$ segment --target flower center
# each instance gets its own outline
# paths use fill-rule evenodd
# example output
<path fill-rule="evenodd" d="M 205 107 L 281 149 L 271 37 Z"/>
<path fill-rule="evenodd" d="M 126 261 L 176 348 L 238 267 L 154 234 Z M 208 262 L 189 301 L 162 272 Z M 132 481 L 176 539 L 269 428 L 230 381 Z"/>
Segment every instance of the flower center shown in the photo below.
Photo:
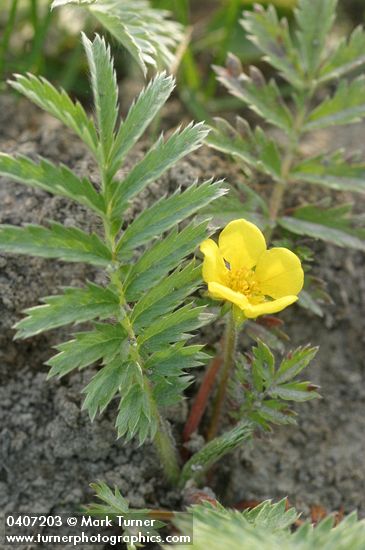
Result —
<path fill-rule="evenodd" d="M 262 299 L 263 297 L 258 284 L 255 278 L 255 273 L 251 269 L 243 268 L 228 270 L 227 279 L 227 286 L 233 290 L 239 292 L 243 294 L 249 298 L 258 298 Z"/>

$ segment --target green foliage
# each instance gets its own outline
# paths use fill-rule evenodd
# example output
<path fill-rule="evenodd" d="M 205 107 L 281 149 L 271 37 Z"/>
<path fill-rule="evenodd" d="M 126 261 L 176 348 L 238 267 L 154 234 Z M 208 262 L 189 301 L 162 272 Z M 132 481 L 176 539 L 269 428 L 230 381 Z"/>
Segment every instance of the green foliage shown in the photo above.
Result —
<path fill-rule="evenodd" d="M 242 442 L 250 438 L 253 432 L 253 424 L 248 421 L 242 421 L 236 426 L 222 435 L 214 439 L 206 444 L 188 460 L 182 471 L 180 481 L 182 487 L 190 479 L 199 478 L 213 465 L 227 454 L 233 451 L 240 446 Z"/>
<path fill-rule="evenodd" d="M 112 490 L 103 482 L 89 484 L 95 492 L 95 496 L 99 502 L 95 502 L 83 507 L 83 513 L 91 516 L 112 518 L 118 516 L 122 516 L 126 519 L 145 519 L 151 517 L 153 512 L 147 509 L 136 509 L 130 508 L 128 501 L 123 497 L 117 487 Z M 153 535 L 157 535 L 157 530 L 165 525 L 154 517 L 153 522 L 153 527 L 147 526 L 138 528 L 138 532 L 144 533 L 146 531 L 149 536 Z M 128 528 L 124 528 L 124 532 L 136 535 L 136 527 L 131 527 L 130 533 Z M 129 547 L 133 550 L 134 545 Z"/>
<path fill-rule="evenodd" d="M 63 295 L 49 296 L 42 299 L 45 305 L 36 306 L 25 310 L 27 316 L 15 325 L 17 331 L 16 338 L 26 338 L 37 334 L 46 330 L 50 330 L 65 325 L 75 323 L 80 323 L 92 320 L 96 318 L 103 319 L 117 316 L 119 312 L 119 296 L 109 288 L 104 288 L 89 282 L 85 288 L 66 288 Z"/>
<path fill-rule="evenodd" d="M 57 222 L 52 222 L 49 228 L 31 224 L 27 225 L 22 228 L 5 225 L 0 225 L 0 249 L 7 252 L 25 254 L 50 258 L 57 258 L 61 260 L 75 262 L 85 262 L 96 265 L 107 267 L 112 260 L 112 255 L 109 249 L 96 234 L 88 234 L 77 228 L 65 227 Z"/>
<path fill-rule="evenodd" d="M 71 340 L 56 346 L 58 353 L 48 361 L 51 376 L 63 376 L 76 369 L 82 369 L 97 364 L 98 369 L 84 390 L 85 398 L 83 406 L 92 419 L 114 399 L 120 400 L 116 424 L 118 435 L 128 438 L 137 436 L 140 442 L 155 437 L 161 427 L 160 408 L 178 401 L 192 379 L 184 371 L 202 364 L 207 358 L 199 345 L 186 345 L 193 333 L 210 319 L 202 307 L 195 307 L 189 296 L 200 284 L 200 268 L 187 259 L 206 236 L 207 221 L 186 221 L 199 210 L 224 194 L 220 182 L 207 181 L 200 185 L 194 183 L 184 191 L 178 190 L 169 197 L 165 196 L 143 209 L 142 213 L 128 225 L 124 221 L 124 213 L 138 194 L 183 157 L 200 146 L 208 131 L 201 123 L 174 131 L 166 140 L 161 138 L 129 172 L 122 171 L 122 180 L 117 174 L 126 156 L 172 92 L 174 80 L 165 74 L 158 74 L 141 93 L 132 106 L 125 120 L 118 125 L 118 91 L 110 51 L 104 40 L 97 35 L 92 43 L 83 35 L 83 42 L 87 57 L 94 102 L 95 121 L 87 116 L 79 104 L 74 104 L 64 92 L 57 92 L 46 80 L 20 76 L 12 84 L 19 91 L 64 122 L 87 144 L 100 169 L 100 185 L 98 189 L 85 177 L 80 179 L 65 166 L 56 166 L 42 159 L 38 163 L 24 158 L 0 154 L 0 173 L 15 180 L 73 200 L 91 210 L 98 216 L 105 234 L 89 234 L 75 227 L 67 227 L 51 221 L 48 227 L 29 225 L 24 227 L 0 226 L 0 250 L 76 262 L 86 262 L 104 268 L 110 281 L 103 287 L 90 282 L 83 288 L 66 288 L 61 295 L 44 297 L 42 305 L 27 309 L 25 318 L 16 325 L 16 338 L 24 338 L 68 324 L 89 323 L 88 330 L 74 334 Z"/>
<path fill-rule="evenodd" d="M 79 102 L 74 103 L 64 90 L 58 90 L 49 82 L 43 78 L 28 74 L 27 76 L 23 75 L 15 75 L 16 80 L 8 82 L 12 87 L 20 93 L 25 96 L 41 108 L 55 117 L 68 127 L 72 129 L 86 144 L 95 154 L 97 145 L 97 137 L 95 127 L 92 120 L 88 117 L 84 109 Z"/>
<path fill-rule="evenodd" d="M 68 5 L 75 5 L 87 9 L 106 30 L 119 42 L 125 47 L 137 62 L 146 76 L 148 65 L 157 68 L 170 68 L 174 60 L 174 51 L 183 38 L 183 27 L 178 23 L 169 19 L 169 12 L 151 8 L 149 0 L 123 0 L 123 2 L 115 0 L 78 0 L 53 0 L 52 8 Z"/>
<path fill-rule="evenodd" d="M 284 228 L 294 234 L 319 238 L 339 246 L 364 249 L 364 232 L 355 228 L 348 213 L 349 223 L 334 228 L 328 221 L 337 206 L 333 198 L 329 208 L 321 208 L 322 219 L 317 214 L 316 206 L 307 209 L 305 220 L 302 208 L 293 208 L 290 214 L 282 217 L 285 196 L 290 194 L 294 184 L 313 184 L 327 190 L 364 194 L 364 165 L 340 152 L 326 151 L 312 158 L 303 158 L 301 144 L 311 131 L 360 122 L 365 116 L 365 98 L 364 75 L 351 78 L 356 68 L 358 73 L 365 63 L 364 49 L 365 33 L 361 27 L 357 28 L 348 40 L 343 39 L 330 48 L 327 42 L 335 18 L 336 0 L 300 0 L 295 11 L 296 36 L 288 31 L 288 22 L 284 19 L 280 20 L 273 6 L 265 8 L 258 6 L 252 11 L 245 12 L 241 23 L 251 40 L 263 55 L 263 59 L 288 83 L 280 89 L 274 79 L 267 82 L 257 67 L 250 67 L 246 74 L 236 56 L 228 55 L 226 67 L 215 67 L 218 79 L 227 89 L 266 124 L 276 127 L 272 137 L 258 125 L 253 131 L 242 119 L 237 119 L 236 127 L 221 119 L 216 120 L 214 129 L 207 138 L 207 143 L 214 148 L 230 155 L 241 165 L 247 180 L 251 181 L 260 174 L 273 188 L 261 225 L 270 238 L 275 229 Z M 339 77 L 343 78 L 330 89 L 325 89 L 325 84 Z M 251 217 L 257 215 L 256 209 L 251 209 Z M 244 203 L 242 209 L 250 210 Z"/>
<path fill-rule="evenodd" d="M 6 176 L 35 188 L 39 188 L 53 194 L 67 197 L 90 208 L 100 215 L 104 213 L 105 209 L 103 197 L 99 195 L 88 179 L 78 177 L 64 165 L 56 166 L 42 158 L 38 164 L 23 156 L 19 156 L 15 158 L 6 154 L 0 153 L 0 174 Z"/>
<path fill-rule="evenodd" d="M 82 38 L 85 51 L 87 56 L 90 73 L 91 87 L 93 92 L 96 120 L 104 164 L 108 158 L 112 146 L 114 141 L 114 130 L 118 114 L 118 89 L 115 72 L 111 60 L 110 48 L 106 46 L 105 41 L 97 35 L 92 43 L 83 33 Z"/>
<path fill-rule="evenodd" d="M 335 526 L 333 517 L 326 518 L 314 527 L 308 523 L 304 523 L 300 528 L 294 531 L 289 530 L 299 516 L 293 508 L 287 510 L 285 499 L 276 504 L 266 501 L 251 510 L 241 512 L 225 509 L 221 506 L 213 506 L 209 504 L 203 504 L 189 509 L 194 518 L 194 533 L 191 533 L 191 524 L 185 517 L 177 518 L 176 523 L 183 534 L 193 535 L 193 542 L 191 546 L 194 550 L 204 550 L 208 547 L 212 550 L 219 550 L 223 548 L 239 548 L 243 550 L 310 550 L 314 548 L 324 550 L 362 550 L 365 533 L 365 524 L 364 520 L 359 521 L 355 513 L 348 516 Z M 177 550 L 182 550 L 185 546 L 177 544 L 173 547 Z"/>
<path fill-rule="evenodd" d="M 167 77 L 165 73 L 160 73 L 152 80 L 148 84 L 142 91 L 129 110 L 125 120 L 121 121 L 110 156 L 109 165 L 109 172 L 113 177 L 118 169 L 122 164 L 126 155 L 143 134 L 145 130 L 163 106 L 172 92 L 174 85 L 174 81 L 172 77 Z"/>
<path fill-rule="evenodd" d="M 263 341 L 258 341 L 257 347 L 253 348 L 252 356 L 242 357 L 237 366 L 237 378 L 232 385 L 232 397 L 236 401 L 238 409 L 233 415 L 238 418 L 246 418 L 261 425 L 265 429 L 269 429 L 270 423 L 277 424 L 295 424 L 295 413 L 288 407 L 288 401 L 302 402 L 319 397 L 317 387 L 306 381 L 299 381 L 295 378 L 306 368 L 316 355 L 318 348 L 310 347 L 301 347 L 290 353 L 283 359 L 278 367 L 275 366 L 275 358 L 267 345 Z"/>
<path fill-rule="evenodd" d="M 307 206 L 296 209 L 292 217 L 286 217 L 279 218 L 278 223 L 285 229 L 300 235 L 307 235 L 315 239 L 323 240 L 339 246 L 361 250 L 365 251 L 364 229 L 354 228 L 350 215 L 352 208 L 351 204 L 344 205 L 327 209 L 315 206 Z"/>

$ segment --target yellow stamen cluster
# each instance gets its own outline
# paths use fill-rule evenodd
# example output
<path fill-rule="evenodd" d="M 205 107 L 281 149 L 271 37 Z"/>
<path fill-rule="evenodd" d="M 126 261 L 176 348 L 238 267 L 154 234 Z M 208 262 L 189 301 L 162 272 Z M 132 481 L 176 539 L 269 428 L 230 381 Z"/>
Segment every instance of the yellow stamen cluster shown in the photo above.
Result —
<path fill-rule="evenodd" d="M 257 282 L 255 280 L 255 276 L 253 270 L 242 267 L 244 268 L 229 270 L 227 274 L 227 286 L 233 290 L 241 293 L 248 297 L 254 296 L 261 295 Z"/>

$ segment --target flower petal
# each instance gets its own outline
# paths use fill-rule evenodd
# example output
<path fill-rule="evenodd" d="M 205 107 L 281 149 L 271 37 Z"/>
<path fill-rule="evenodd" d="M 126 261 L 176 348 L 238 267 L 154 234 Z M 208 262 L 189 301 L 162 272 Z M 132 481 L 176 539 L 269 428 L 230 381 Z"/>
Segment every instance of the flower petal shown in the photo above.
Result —
<path fill-rule="evenodd" d="M 264 252 L 259 259 L 255 271 L 255 278 L 259 284 L 262 293 L 274 298 L 279 298 L 290 295 L 296 295 L 302 290 L 304 279 L 304 274 L 300 260 L 293 252 L 285 248 L 273 248 Z"/>
<path fill-rule="evenodd" d="M 230 263 L 231 269 L 239 269 L 244 267 L 249 269 L 256 265 L 258 259 L 266 249 L 266 244 L 265 239 L 260 229 L 250 222 L 243 219 L 239 219 L 231 222 L 224 228 L 219 237 L 219 248 L 224 259 Z"/>
<path fill-rule="evenodd" d="M 200 248 L 201 252 L 204 254 L 204 258 L 202 270 L 203 280 L 208 283 L 211 281 L 219 282 L 224 284 L 226 277 L 228 271 L 226 267 L 222 256 L 216 243 L 211 239 L 207 239 L 201 243 Z"/>
<path fill-rule="evenodd" d="M 213 282 L 208 283 L 208 289 L 213 298 L 226 300 L 236 305 L 242 309 L 250 304 L 247 299 L 244 295 L 229 288 L 221 284 Z"/>
<path fill-rule="evenodd" d="M 259 304 L 255 305 L 249 304 L 243 308 L 244 313 L 247 318 L 255 318 L 261 315 L 270 314 L 276 313 L 284 309 L 298 300 L 298 296 L 284 296 L 284 297 L 271 301 L 263 302 Z"/>

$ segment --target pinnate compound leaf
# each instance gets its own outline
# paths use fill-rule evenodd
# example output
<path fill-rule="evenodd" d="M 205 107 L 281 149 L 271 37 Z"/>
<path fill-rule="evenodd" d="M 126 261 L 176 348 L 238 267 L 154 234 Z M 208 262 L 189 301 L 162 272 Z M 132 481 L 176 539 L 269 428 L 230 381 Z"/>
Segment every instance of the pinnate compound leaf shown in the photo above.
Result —
<path fill-rule="evenodd" d="M 126 358 L 127 353 L 126 340 L 126 334 L 120 324 L 116 325 L 103 323 L 94 323 L 94 329 L 90 331 L 84 332 L 76 333 L 74 339 L 56 346 L 59 353 L 50 359 L 47 363 L 51 368 L 49 373 L 49 377 L 56 376 L 61 377 L 75 369 L 81 369 L 93 363 L 102 359 L 105 364 L 109 363 L 118 355 L 119 362 L 122 363 Z"/>
<path fill-rule="evenodd" d="M 365 33 L 363 28 L 360 26 L 354 30 L 349 39 L 343 38 L 335 47 L 333 52 L 328 56 L 319 73 L 319 82 L 324 83 L 333 79 L 338 79 L 362 66 L 365 62 Z"/>
<path fill-rule="evenodd" d="M 264 59 L 280 72 L 283 77 L 296 88 L 302 88 L 304 84 L 297 51 L 293 44 L 289 31 L 287 19 L 280 20 L 274 8 L 271 4 L 266 11 L 259 5 L 256 10 L 252 12 L 244 12 L 244 17 L 241 21 L 242 26 L 247 31 L 249 40 L 265 55 Z"/>
<path fill-rule="evenodd" d="M 330 156 L 323 155 L 303 160 L 294 167 L 290 177 L 296 180 L 325 187 L 339 191 L 345 191 L 365 194 L 365 164 L 353 162 L 344 158 L 342 152 L 338 151 Z"/>
<path fill-rule="evenodd" d="M 244 102 L 252 110 L 268 122 L 283 130 L 287 133 L 291 132 L 293 124 L 291 113 L 285 104 L 279 89 L 274 79 L 267 83 L 261 72 L 255 67 L 251 66 L 249 76 L 242 72 L 240 75 L 236 76 L 228 68 L 214 67 L 215 71 L 218 75 L 218 79 L 227 89 L 231 94 Z"/>
<path fill-rule="evenodd" d="M 203 222 L 199 224 L 190 224 L 179 232 L 175 229 L 170 232 L 165 238 L 154 243 L 139 259 L 132 267 L 127 276 L 125 282 L 125 290 L 127 301 L 136 301 L 139 297 L 181 263 L 186 256 L 196 249 L 206 235 L 207 222 Z"/>
<path fill-rule="evenodd" d="M 143 190 L 145 187 L 157 179 L 183 157 L 200 147 L 209 130 L 202 122 L 195 125 L 190 124 L 182 130 L 178 128 L 165 142 L 162 136 L 152 147 L 141 161 L 135 165 L 124 180 L 116 183 L 111 203 L 115 217 L 120 215 L 120 208 L 125 206 L 128 201 Z"/>
<path fill-rule="evenodd" d="M 129 109 L 126 119 L 121 123 L 115 138 L 115 142 L 112 149 L 110 157 L 110 172 L 113 176 L 120 167 L 127 154 L 136 143 L 151 122 L 155 117 L 167 100 L 172 92 L 175 82 L 173 78 L 165 73 L 160 73 L 143 89 L 138 97 Z"/>
<path fill-rule="evenodd" d="M 155 238 L 195 213 L 212 201 L 226 193 L 226 190 L 221 188 L 221 180 L 214 183 L 210 180 L 199 185 L 193 184 L 183 192 L 177 191 L 171 196 L 162 198 L 156 202 L 149 208 L 143 211 L 127 228 L 123 234 L 117 246 L 117 252 L 120 257 L 129 257 L 132 250 L 137 247 Z"/>
<path fill-rule="evenodd" d="M 119 299 L 117 295 L 109 289 L 101 287 L 93 283 L 88 283 L 86 288 L 66 288 L 63 295 L 49 296 L 42 299 L 44 305 L 35 306 L 24 311 L 28 315 L 14 326 L 17 329 L 16 338 L 25 338 L 65 325 L 73 323 L 80 323 L 98 318 L 102 320 L 110 317 L 117 316 L 119 309 Z"/>
<path fill-rule="evenodd" d="M 96 154 L 98 141 L 95 127 L 93 122 L 87 115 L 84 109 L 78 101 L 74 103 L 64 90 L 58 90 L 49 82 L 44 78 L 28 74 L 27 76 L 21 75 L 15 75 L 16 80 L 8 82 L 11 86 L 41 108 L 59 120 L 66 126 L 76 133 L 95 155 Z"/>
<path fill-rule="evenodd" d="M 46 160 L 42 159 L 37 163 L 23 156 L 14 157 L 0 152 L 0 174 L 9 177 L 26 185 L 44 190 L 55 195 L 65 196 L 92 209 L 100 215 L 104 213 L 105 207 L 103 199 L 97 192 L 87 178 L 79 178 L 70 170 L 64 165 L 56 166 Z"/>
<path fill-rule="evenodd" d="M 96 34 L 94 41 L 92 42 L 82 33 L 82 39 L 85 51 L 87 56 L 90 74 L 91 85 L 93 93 L 97 124 L 104 160 L 108 158 L 114 139 L 114 131 L 118 114 L 118 89 L 115 72 L 109 46 L 107 46 L 103 38 Z"/>
<path fill-rule="evenodd" d="M 303 129 L 309 131 L 316 130 L 333 126 L 360 122 L 365 115 L 365 76 L 361 76 L 348 83 L 346 80 L 342 80 L 333 96 L 326 99 L 310 113 L 308 120 Z"/>
<path fill-rule="evenodd" d="M 81 230 L 76 228 L 66 227 L 53 221 L 48 228 L 36 225 L 27 225 L 23 227 L 16 227 L 9 225 L 0 225 L 0 250 L 11 253 L 15 253 L 26 254 L 48 258 L 57 258 L 61 260 L 73 262 L 84 262 L 96 265 L 102 265 L 106 266 L 111 262 L 112 258 L 110 252 L 96 234 L 88 234 Z"/>
<path fill-rule="evenodd" d="M 321 0 L 316 2 L 314 7 L 312 0 L 298 0 L 298 7 L 295 11 L 296 20 L 300 30 L 297 32 L 301 58 L 307 73 L 310 75 L 314 75 L 321 64 L 325 50 L 326 41 L 333 24 L 335 17 L 335 12 L 337 4 L 337 0 Z"/>

